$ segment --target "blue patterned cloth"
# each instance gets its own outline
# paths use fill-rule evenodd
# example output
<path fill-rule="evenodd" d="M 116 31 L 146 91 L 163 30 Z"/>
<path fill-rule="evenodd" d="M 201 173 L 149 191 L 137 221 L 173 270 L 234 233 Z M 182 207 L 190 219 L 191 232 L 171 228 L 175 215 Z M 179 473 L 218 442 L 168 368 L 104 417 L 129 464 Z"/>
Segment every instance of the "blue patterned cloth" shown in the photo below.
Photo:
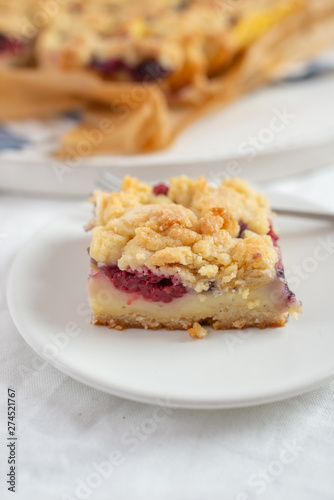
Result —
<path fill-rule="evenodd" d="M 334 69 L 334 62 L 319 62 L 315 61 L 305 66 L 295 73 L 293 73 L 285 78 L 283 81 L 291 83 L 308 80 L 319 77 L 319 76 L 323 76 L 327 74 L 333 73 Z"/>
<path fill-rule="evenodd" d="M 10 150 L 19 150 L 23 149 L 26 144 L 28 144 L 28 141 L 7 130 L 4 126 L 0 126 L 0 151 L 12 149 Z"/>

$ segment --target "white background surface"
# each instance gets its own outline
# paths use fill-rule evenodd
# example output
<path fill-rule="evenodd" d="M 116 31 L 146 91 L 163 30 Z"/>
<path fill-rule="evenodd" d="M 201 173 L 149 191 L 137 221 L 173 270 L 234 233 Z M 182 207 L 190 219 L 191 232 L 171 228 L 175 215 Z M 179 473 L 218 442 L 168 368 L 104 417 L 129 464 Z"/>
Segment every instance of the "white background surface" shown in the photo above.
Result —
<path fill-rule="evenodd" d="M 1 382 L 0 499 L 15 498 L 20 500 L 69 499 L 87 498 L 101 500 L 155 499 L 200 500 L 204 498 L 215 500 L 277 499 L 332 500 L 334 496 L 334 383 L 308 394 L 283 402 L 248 409 L 226 410 L 163 410 L 157 406 L 134 403 L 104 394 L 72 380 L 38 358 L 21 337 L 10 318 L 5 299 L 5 282 L 9 267 L 16 253 L 34 233 L 61 212 L 72 207 L 75 202 L 62 200 L 3 195 L 0 200 L 1 225 L 0 268 Z M 277 186 L 285 193 L 306 195 L 317 202 L 321 201 L 334 211 L 334 167 L 282 182 Z M 17 494 L 7 493 L 5 484 L 6 464 L 6 399 L 8 386 L 15 389 L 17 395 L 18 477 Z M 95 471 L 107 460 L 109 465 L 104 463 L 105 477 Z M 114 461 L 113 471 L 109 462 Z"/>

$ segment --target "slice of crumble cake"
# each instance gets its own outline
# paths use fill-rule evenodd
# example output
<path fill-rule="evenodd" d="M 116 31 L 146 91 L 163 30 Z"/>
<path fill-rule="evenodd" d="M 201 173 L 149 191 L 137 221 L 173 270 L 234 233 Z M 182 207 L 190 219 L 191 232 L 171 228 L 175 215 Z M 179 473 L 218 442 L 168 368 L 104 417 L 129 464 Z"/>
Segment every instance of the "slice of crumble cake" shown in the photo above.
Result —
<path fill-rule="evenodd" d="M 260 328 L 284 326 L 289 316 L 301 313 L 301 305 L 289 289 L 284 274 L 280 250 L 272 224 L 272 214 L 267 199 L 250 187 L 246 181 L 238 179 L 226 179 L 216 188 L 209 185 L 203 176 L 195 180 L 183 176 L 170 179 L 169 185 L 161 184 L 154 187 L 126 176 L 119 193 L 95 192 L 92 200 L 95 205 L 95 218 L 91 221 L 92 239 L 90 250 L 91 263 L 88 288 L 93 324 L 107 325 L 111 328 L 121 329 L 133 327 L 146 328 L 189 329 L 192 336 L 203 337 L 205 333 L 201 325 L 209 325 L 216 329 L 236 329 L 254 326 Z"/>

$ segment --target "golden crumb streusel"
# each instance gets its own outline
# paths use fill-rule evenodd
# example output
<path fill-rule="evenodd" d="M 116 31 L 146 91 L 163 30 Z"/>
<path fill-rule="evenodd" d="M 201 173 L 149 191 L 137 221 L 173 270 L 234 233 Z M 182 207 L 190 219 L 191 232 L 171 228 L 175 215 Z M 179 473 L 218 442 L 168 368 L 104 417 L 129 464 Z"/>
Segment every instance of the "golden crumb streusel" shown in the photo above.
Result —
<path fill-rule="evenodd" d="M 122 61 L 132 67 L 143 61 L 156 60 L 167 69 L 174 72 L 183 69 L 186 60 L 191 64 L 188 73 L 197 69 L 197 74 L 203 73 L 208 69 L 214 70 L 222 66 L 229 56 L 229 52 L 226 47 L 226 32 L 231 29 L 230 14 L 221 10 L 219 17 L 213 0 L 193 0 L 189 2 L 182 0 L 147 0 L 143 3 L 136 0 L 84 0 L 68 0 L 60 6 L 58 15 L 49 20 L 39 39 L 37 52 L 41 63 L 49 65 L 54 63 L 54 54 L 58 55 L 57 62 L 64 66 L 75 66 L 90 65 L 94 58 L 101 61 L 111 60 Z M 182 75 L 184 80 L 188 75 Z"/>
<path fill-rule="evenodd" d="M 189 335 L 192 337 L 201 339 L 207 336 L 209 332 L 198 323 L 196 322 L 188 331 Z"/>
<path fill-rule="evenodd" d="M 239 179 L 225 179 L 218 188 L 210 186 L 204 177 L 193 180 L 185 176 L 171 178 L 167 195 L 155 194 L 152 186 L 127 176 L 123 181 L 121 191 L 116 193 L 95 192 L 92 201 L 96 206 L 90 251 L 91 257 L 100 264 L 117 264 L 121 270 L 147 268 L 157 274 L 170 275 L 177 274 L 184 284 L 198 292 L 208 290 L 213 280 L 223 289 L 237 291 L 247 298 L 249 286 L 262 286 L 270 282 L 276 275 L 275 267 L 278 261 L 278 254 L 268 233 L 272 216 L 268 201 L 260 194 L 251 188 L 246 181 Z M 246 228 L 240 236 L 240 221 Z"/>

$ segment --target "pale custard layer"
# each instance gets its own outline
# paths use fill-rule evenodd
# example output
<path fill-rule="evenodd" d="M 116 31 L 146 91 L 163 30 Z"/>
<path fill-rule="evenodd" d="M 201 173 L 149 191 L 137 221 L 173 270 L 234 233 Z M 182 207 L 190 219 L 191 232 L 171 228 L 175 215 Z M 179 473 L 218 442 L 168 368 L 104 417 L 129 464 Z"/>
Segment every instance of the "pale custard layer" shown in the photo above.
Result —
<path fill-rule="evenodd" d="M 176 321 L 183 319 L 192 319 L 196 321 L 202 321 L 208 318 L 218 317 L 225 311 L 230 314 L 234 312 L 237 318 L 240 311 L 244 314 L 246 310 L 251 311 L 283 313 L 288 311 L 287 301 L 283 290 L 284 284 L 278 279 L 266 286 L 250 291 L 247 298 L 243 298 L 238 292 L 232 293 L 224 293 L 217 295 L 213 292 L 204 292 L 200 293 L 192 292 L 185 294 L 182 298 L 177 298 L 168 303 L 145 300 L 138 294 L 124 292 L 116 288 L 106 276 L 100 274 L 90 278 L 88 285 L 88 290 L 91 309 L 94 315 L 127 316 L 131 314 L 149 316 L 162 322 L 166 322 L 172 318 Z"/>

